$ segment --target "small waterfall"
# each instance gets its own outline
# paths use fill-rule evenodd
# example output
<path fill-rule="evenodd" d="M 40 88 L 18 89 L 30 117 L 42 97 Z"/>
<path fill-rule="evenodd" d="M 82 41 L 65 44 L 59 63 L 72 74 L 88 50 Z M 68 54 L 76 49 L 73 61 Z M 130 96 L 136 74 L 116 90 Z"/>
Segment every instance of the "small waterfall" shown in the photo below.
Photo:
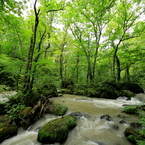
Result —
<path fill-rule="evenodd" d="M 89 98 L 82 96 L 69 95 L 67 94 L 62 97 L 52 98 L 51 99 L 54 103 L 58 103 L 64 105 L 68 107 L 68 111 L 67 114 L 70 114 L 72 112 L 80 112 L 88 114 L 88 116 L 83 116 L 78 119 L 78 125 L 70 132 L 66 141 L 63 145 L 120 145 L 124 144 L 127 145 L 131 145 L 127 140 L 124 135 L 124 131 L 128 126 L 129 128 L 129 123 L 133 121 L 135 122 L 139 120 L 139 118 L 138 117 L 134 115 L 124 114 L 122 105 L 125 104 L 138 104 L 142 101 L 137 97 L 141 95 L 139 93 L 136 98 L 132 98 L 132 99 L 128 101 L 124 98 L 119 98 L 115 100 L 104 99 L 98 98 Z M 39 120 L 27 130 L 26 131 L 20 128 L 18 134 L 18 135 L 4 141 L 1 145 L 42 145 L 41 143 L 37 142 L 37 138 L 38 130 L 44 125 L 48 122 L 53 119 L 58 118 L 58 116 L 56 116 L 48 114 L 46 117 Z M 122 119 L 118 117 L 117 118 L 118 114 L 123 114 L 126 118 L 125 122 L 126 121 L 128 123 L 122 124 L 118 122 Z M 101 116 L 106 114 L 112 117 L 112 121 L 107 121 L 103 119 L 100 119 Z M 118 129 L 114 129 L 113 127 L 114 125 L 118 125 Z M 54 144 L 52 145 L 61 145 L 58 143 Z M 143 93 L 142 96 L 144 95 L 145 96 Z"/>

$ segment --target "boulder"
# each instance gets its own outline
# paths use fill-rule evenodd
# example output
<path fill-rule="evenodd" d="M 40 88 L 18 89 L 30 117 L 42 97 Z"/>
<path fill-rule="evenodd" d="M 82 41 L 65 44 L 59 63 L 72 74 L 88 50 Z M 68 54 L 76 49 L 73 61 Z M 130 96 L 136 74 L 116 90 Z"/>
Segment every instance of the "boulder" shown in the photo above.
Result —
<path fill-rule="evenodd" d="M 111 117 L 108 115 L 102 115 L 100 118 L 100 119 L 104 119 L 108 121 L 113 121 L 112 117 Z"/>
<path fill-rule="evenodd" d="M 26 129 L 34 123 L 32 122 L 29 114 L 30 110 L 31 112 L 32 107 L 27 107 L 25 108 L 20 112 L 18 116 L 20 116 L 18 118 L 14 119 L 15 122 L 18 127 L 23 127 L 21 128 Z"/>
<path fill-rule="evenodd" d="M 17 126 L 13 125 L 7 125 L 9 126 L 0 127 L 0 142 L 1 144 L 4 140 L 14 136 L 17 135 L 17 130 L 18 130 Z"/>
<path fill-rule="evenodd" d="M 126 118 L 124 115 L 120 114 L 118 114 L 117 117 L 124 119 Z"/>
<path fill-rule="evenodd" d="M 119 126 L 117 124 L 113 124 L 112 127 L 114 130 L 119 130 Z"/>
<path fill-rule="evenodd" d="M 135 128 L 139 128 L 143 126 L 141 125 L 143 124 L 135 122 L 131 122 L 130 125 L 131 126 Z"/>
<path fill-rule="evenodd" d="M 63 117 L 52 120 L 45 125 L 39 130 L 37 139 L 40 143 L 45 144 L 52 144 L 56 142 L 61 143 L 63 143 L 66 139 L 70 130 L 72 129 L 77 125 L 76 118 L 70 115 L 65 115 L 67 116 L 63 116 Z"/>
<path fill-rule="evenodd" d="M 61 116 L 65 114 L 68 108 L 65 106 L 58 104 L 53 104 L 49 105 L 48 113 Z"/>
<path fill-rule="evenodd" d="M 76 117 L 78 119 L 79 119 L 83 116 L 87 117 L 85 118 L 90 118 L 90 115 L 86 113 L 76 112 L 74 112 L 69 115 Z"/>
<path fill-rule="evenodd" d="M 137 143 L 137 140 L 143 140 L 143 139 L 139 133 L 133 129 L 131 128 L 126 128 L 126 130 L 124 132 L 125 135 L 129 141 L 135 144 Z"/>
<path fill-rule="evenodd" d="M 128 123 L 126 121 L 122 120 L 119 121 L 120 124 L 123 124 Z"/>

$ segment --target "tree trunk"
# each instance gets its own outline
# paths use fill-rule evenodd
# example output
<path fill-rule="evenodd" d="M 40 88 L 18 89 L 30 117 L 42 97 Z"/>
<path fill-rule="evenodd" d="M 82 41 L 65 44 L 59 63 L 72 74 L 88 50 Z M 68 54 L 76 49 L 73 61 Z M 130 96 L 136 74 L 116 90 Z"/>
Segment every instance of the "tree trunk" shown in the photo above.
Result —
<path fill-rule="evenodd" d="M 40 8 L 37 13 L 36 8 L 36 6 L 37 0 L 35 0 L 34 6 L 35 18 L 35 24 L 34 28 L 33 33 L 30 39 L 30 47 L 29 47 L 27 60 L 25 72 L 24 76 L 23 85 L 22 91 L 25 97 L 26 98 L 23 98 L 26 106 L 27 105 L 29 104 L 29 100 L 28 100 L 30 96 L 31 92 L 32 94 L 32 89 L 31 78 L 32 72 L 33 56 L 36 43 L 36 38 L 37 30 L 39 22 L 39 16 Z"/>
<path fill-rule="evenodd" d="M 129 66 L 127 64 L 126 69 L 126 78 L 129 83 L 130 81 L 130 77 Z"/>
<path fill-rule="evenodd" d="M 117 73 L 117 81 L 120 81 L 121 77 L 120 72 L 121 74 L 120 61 L 117 55 L 116 56 L 116 61 Z"/>

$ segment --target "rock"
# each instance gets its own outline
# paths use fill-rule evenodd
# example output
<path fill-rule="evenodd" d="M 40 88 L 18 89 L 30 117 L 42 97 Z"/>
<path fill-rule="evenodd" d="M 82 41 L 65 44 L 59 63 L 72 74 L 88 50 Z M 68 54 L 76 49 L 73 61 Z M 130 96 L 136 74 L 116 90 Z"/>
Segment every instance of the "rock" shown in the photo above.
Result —
<path fill-rule="evenodd" d="M 18 118 L 14 119 L 15 122 L 18 127 L 21 127 L 26 130 L 27 128 L 33 124 L 33 123 L 29 115 L 30 110 L 31 112 L 32 107 L 27 107 L 25 108 L 20 112 L 18 116 L 20 116 Z"/>
<path fill-rule="evenodd" d="M 143 124 L 135 122 L 131 122 L 130 125 L 131 126 L 135 128 L 139 128 L 143 126 L 141 125 Z"/>
<path fill-rule="evenodd" d="M 113 121 L 112 117 L 111 117 L 108 115 L 102 115 L 100 118 L 100 119 L 104 119 L 108 121 Z"/>
<path fill-rule="evenodd" d="M 11 125 L 8 126 L 0 127 L 0 142 L 1 144 L 4 140 L 14 136 L 17 135 L 17 130 L 18 130 L 17 126 Z"/>
<path fill-rule="evenodd" d="M 123 124 L 127 123 L 127 122 L 123 120 L 119 120 L 121 121 L 118 123 Z"/>
<path fill-rule="evenodd" d="M 118 130 L 119 130 L 119 126 L 116 124 L 115 123 L 112 127 L 113 129 Z"/>
<path fill-rule="evenodd" d="M 143 139 L 138 132 L 137 132 L 131 128 L 126 128 L 126 130 L 124 132 L 125 135 L 129 141 L 135 144 L 137 143 L 137 140 L 143 140 Z"/>
<path fill-rule="evenodd" d="M 83 116 L 87 117 L 85 118 L 90 118 L 90 115 L 86 113 L 76 112 L 74 112 L 69 115 L 76 117 L 78 119 Z"/>
<path fill-rule="evenodd" d="M 105 145 L 105 144 L 101 142 L 97 142 L 98 145 Z"/>
<path fill-rule="evenodd" d="M 52 144 L 56 142 L 61 143 L 63 143 L 66 139 L 68 135 L 68 132 L 72 129 L 77 125 L 76 118 L 70 115 L 65 115 L 67 116 L 64 116 L 60 118 L 52 120 L 45 125 L 39 130 L 37 139 L 40 143 L 47 144 Z"/>
<path fill-rule="evenodd" d="M 53 104 L 49 106 L 49 108 L 48 113 L 61 116 L 65 114 L 68 108 L 65 106 L 59 105 L 61 104 Z"/>
<path fill-rule="evenodd" d="M 125 119 L 126 117 L 121 114 L 117 115 L 117 117 Z"/>

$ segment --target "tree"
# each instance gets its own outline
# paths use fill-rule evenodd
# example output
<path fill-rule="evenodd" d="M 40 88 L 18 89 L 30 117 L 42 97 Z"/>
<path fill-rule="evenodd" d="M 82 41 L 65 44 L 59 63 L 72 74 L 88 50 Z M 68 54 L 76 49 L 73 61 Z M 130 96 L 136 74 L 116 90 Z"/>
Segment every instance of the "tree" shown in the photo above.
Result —
<path fill-rule="evenodd" d="M 120 81 L 121 77 L 120 74 L 121 72 L 120 61 L 118 56 L 117 53 L 120 47 L 121 47 L 124 49 L 122 46 L 125 41 L 138 37 L 140 37 L 140 36 L 145 29 L 143 22 L 139 22 L 139 18 L 141 17 L 144 12 L 144 11 L 140 5 L 131 1 L 126 1 L 120 0 L 120 1 L 117 6 L 114 10 L 113 12 L 114 16 L 112 20 L 110 22 L 107 29 L 107 33 L 106 33 L 108 37 L 107 42 L 108 40 L 108 45 L 114 49 L 113 58 L 113 72 L 114 78 Z M 135 5 L 134 6 L 134 7 L 131 6 Z"/>

